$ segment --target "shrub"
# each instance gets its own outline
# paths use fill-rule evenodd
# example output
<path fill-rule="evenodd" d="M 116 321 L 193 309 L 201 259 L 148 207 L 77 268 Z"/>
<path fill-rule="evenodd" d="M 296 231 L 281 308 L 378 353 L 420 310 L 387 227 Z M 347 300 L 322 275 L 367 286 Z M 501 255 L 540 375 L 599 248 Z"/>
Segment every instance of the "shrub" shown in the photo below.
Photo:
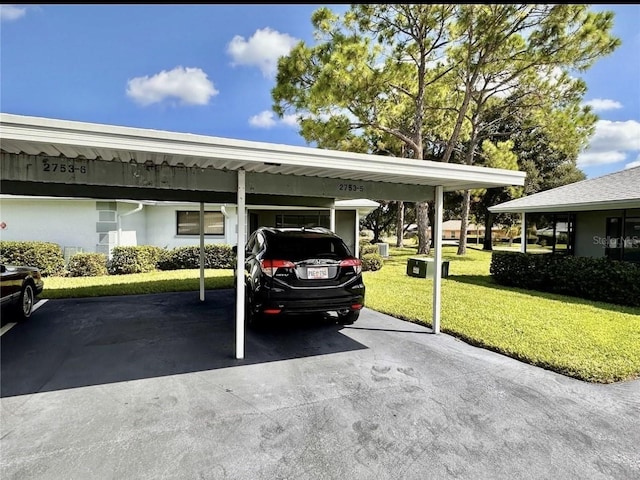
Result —
<path fill-rule="evenodd" d="M 69 276 L 74 277 L 89 277 L 106 275 L 108 274 L 107 265 L 107 256 L 101 253 L 75 253 L 70 259 L 67 268 Z"/>
<path fill-rule="evenodd" d="M 112 258 L 107 264 L 108 273 L 117 275 L 121 274 L 144 273 L 153 271 L 157 269 L 157 264 L 164 258 L 166 250 L 160 247 L 144 245 L 142 246 L 120 246 L 112 248 Z"/>
<path fill-rule="evenodd" d="M 161 270 L 169 270 L 190 269 L 199 268 L 200 264 L 200 246 L 185 246 L 183 247 L 178 247 L 166 252 L 164 256 L 158 262 L 158 268 Z M 233 268 L 233 264 L 235 257 L 231 246 L 224 244 L 206 244 L 204 248 L 204 267 L 210 269 L 224 269 Z"/>
<path fill-rule="evenodd" d="M 362 257 L 365 255 L 370 254 L 379 253 L 379 251 L 377 245 L 373 244 L 366 244 L 361 246 L 360 251 L 360 256 Z"/>
<path fill-rule="evenodd" d="M 62 248 L 57 243 L 34 241 L 0 241 L 0 259 L 2 263 L 20 265 L 27 265 L 37 267 L 43 276 L 53 276 L 64 274 L 65 263 Z"/>
<path fill-rule="evenodd" d="M 493 252 L 490 267 L 490 272 L 496 282 L 503 285 L 567 295 L 598 301 L 631 306 L 640 306 L 640 265 L 628 262 L 610 260 L 605 258 L 578 257 L 547 254 L 529 254 L 517 252 Z"/>
<path fill-rule="evenodd" d="M 381 269 L 383 265 L 383 259 L 381 255 L 377 253 L 369 253 L 362 255 L 361 259 L 362 265 L 362 271 L 376 271 Z"/>

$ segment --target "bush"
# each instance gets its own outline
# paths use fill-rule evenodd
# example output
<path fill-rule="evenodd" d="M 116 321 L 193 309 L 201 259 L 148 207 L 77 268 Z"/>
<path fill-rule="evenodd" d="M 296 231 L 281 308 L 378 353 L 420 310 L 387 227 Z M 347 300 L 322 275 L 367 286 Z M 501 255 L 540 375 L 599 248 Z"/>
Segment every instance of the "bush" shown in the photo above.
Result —
<path fill-rule="evenodd" d="M 70 259 L 67 268 L 69 276 L 74 277 L 89 277 L 106 275 L 108 274 L 107 265 L 107 256 L 101 253 L 75 253 Z"/>
<path fill-rule="evenodd" d="M 360 256 L 362 257 L 369 254 L 379 253 L 379 250 L 376 244 L 366 244 L 361 246 L 360 251 Z"/>
<path fill-rule="evenodd" d="M 640 306 L 640 265 L 628 262 L 611 260 L 603 258 L 580 257 L 546 254 L 529 254 L 517 252 L 493 252 L 490 267 L 490 272 L 496 282 L 503 285 L 567 295 L 598 301 L 631 306 Z"/>
<path fill-rule="evenodd" d="M 157 264 L 166 256 L 166 250 L 160 247 L 146 245 L 144 246 L 120 246 L 112 248 L 112 258 L 107 264 L 108 273 L 117 275 L 121 274 L 144 273 L 153 271 L 157 269 Z"/>
<path fill-rule="evenodd" d="M 376 271 L 381 269 L 383 265 L 383 259 L 381 255 L 377 253 L 369 253 L 362 255 L 361 261 L 362 263 L 362 267 L 363 271 Z"/>
<path fill-rule="evenodd" d="M 9 264 L 34 266 L 38 268 L 42 276 L 55 276 L 64 274 L 65 263 L 62 248 L 57 244 L 49 242 L 31 241 L 0 241 L 0 259 L 2 263 Z"/>
<path fill-rule="evenodd" d="M 200 264 L 200 246 L 185 246 L 183 247 L 177 247 L 167 252 L 158 262 L 158 268 L 161 270 L 169 270 L 190 269 L 199 268 Z M 204 247 L 204 267 L 210 269 L 228 269 L 233 267 L 235 257 L 231 245 L 221 244 L 206 244 Z"/>

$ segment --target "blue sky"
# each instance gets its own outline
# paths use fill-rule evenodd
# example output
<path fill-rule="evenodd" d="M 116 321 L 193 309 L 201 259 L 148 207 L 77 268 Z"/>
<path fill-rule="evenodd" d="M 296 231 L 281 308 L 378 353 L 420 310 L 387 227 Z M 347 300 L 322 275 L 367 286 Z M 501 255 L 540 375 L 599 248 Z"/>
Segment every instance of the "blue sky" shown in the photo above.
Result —
<path fill-rule="evenodd" d="M 286 53 L 299 39 L 313 44 L 311 15 L 320 5 L 173 5 L 60 5 L 0 5 L 0 111 L 7 113 L 190 133 L 294 145 L 306 145 L 291 119 L 278 120 L 271 112 L 271 95 L 277 58 Z M 614 33 L 623 43 L 612 55 L 601 59 L 582 76 L 589 86 L 585 101 L 593 106 L 600 119 L 589 149 L 579 157 L 579 167 L 591 178 L 640 164 L 640 5 L 597 5 L 591 8 L 613 10 L 616 14 Z M 348 5 L 327 5 L 335 11 L 344 11 Z"/>

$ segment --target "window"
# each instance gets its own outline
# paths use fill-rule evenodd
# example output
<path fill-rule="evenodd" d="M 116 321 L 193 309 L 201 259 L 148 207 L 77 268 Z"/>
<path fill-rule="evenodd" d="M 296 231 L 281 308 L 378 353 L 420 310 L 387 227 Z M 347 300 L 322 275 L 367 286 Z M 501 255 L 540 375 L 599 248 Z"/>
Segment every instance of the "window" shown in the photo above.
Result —
<path fill-rule="evenodd" d="M 292 214 L 280 214 L 276 215 L 276 228 L 309 227 L 319 226 L 329 228 L 330 219 L 328 213 L 324 212 L 306 212 L 308 213 Z"/>
<path fill-rule="evenodd" d="M 177 235 L 200 235 L 200 211 L 177 211 Z M 204 211 L 204 235 L 224 235 L 224 217 L 221 212 L 209 211 Z"/>
<path fill-rule="evenodd" d="M 623 254 L 622 256 L 623 260 L 635 262 L 640 262 L 640 217 L 626 217 L 624 223 L 624 236 L 622 240 L 623 246 Z"/>

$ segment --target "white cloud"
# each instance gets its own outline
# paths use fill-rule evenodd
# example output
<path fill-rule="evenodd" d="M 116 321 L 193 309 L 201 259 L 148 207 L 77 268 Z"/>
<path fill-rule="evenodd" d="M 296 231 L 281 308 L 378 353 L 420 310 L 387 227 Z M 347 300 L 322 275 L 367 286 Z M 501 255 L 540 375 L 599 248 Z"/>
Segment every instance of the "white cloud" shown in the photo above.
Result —
<path fill-rule="evenodd" d="M 584 103 L 589 106 L 591 106 L 594 111 L 597 112 L 618 109 L 622 108 L 622 104 L 617 101 L 608 99 L 594 99 Z"/>
<path fill-rule="evenodd" d="M 595 165 L 608 164 L 620 162 L 626 159 L 628 154 L 640 151 L 640 122 L 633 120 L 619 122 L 604 120 L 597 121 L 595 134 L 592 138 L 588 149 L 578 157 L 578 166 L 582 167 Z"/>
<path fill-rule="evenodd" d="M 259 128 L 264 128 L 266 129 L 271 128 L 276 125 L 275 116 L 273 112 L 265 110 L 256 115 L 250 117 L 249 122 L 250 125 Z"/>
<path fill-rule="evenodd" d="M 209 80 L 206 73 L 199 68 L 184 68 L 179 66 L 169 71 L 164 70 L 152 76 L 137 77 L 128 81 L 127 94 L 136 102 L 144 106 L 161 102 L 169 98 L 178 99 L 181 104 L 194 105 L 206 105 L 212 97 L 220 93 L 215 88 L 213 83 Z"/>
<path fill-rule="evenodd" d="M 13 21 L 18 19 L 26 15 L 26 8 L 8 4 L 9 5 L 0 5 L 0 21 Z"/>
<path fill-rule="evenodd" d="M 640 167 L 640 154 L 639 154 L 636 160 L 625 165 L 625 169 Z"/>
<path fill-rule="evenodd" d="M 277 118 L 274 112 L 266 110 L 249 118 L 249 124 L 254 127 L 268 129 L 281 125 L 292 127 L 298 126 L 296 115 L 286 115 L 281 119 Z"/>
<path fill-rule="evenodd" d="M 257 30 L 247 41 L 243 36 L 236 35 L 228 45 L 227 52 L 233 59 L 232 66 L 236 65 L 257 66 L 262 72 L 265 77 L 270 77 L 274 76 L 277 70 L 277 63 L 279 58 L 288 54 L 299 40 L 287 34 L 280 33 L 267 27 L 267 28 Z"/>

